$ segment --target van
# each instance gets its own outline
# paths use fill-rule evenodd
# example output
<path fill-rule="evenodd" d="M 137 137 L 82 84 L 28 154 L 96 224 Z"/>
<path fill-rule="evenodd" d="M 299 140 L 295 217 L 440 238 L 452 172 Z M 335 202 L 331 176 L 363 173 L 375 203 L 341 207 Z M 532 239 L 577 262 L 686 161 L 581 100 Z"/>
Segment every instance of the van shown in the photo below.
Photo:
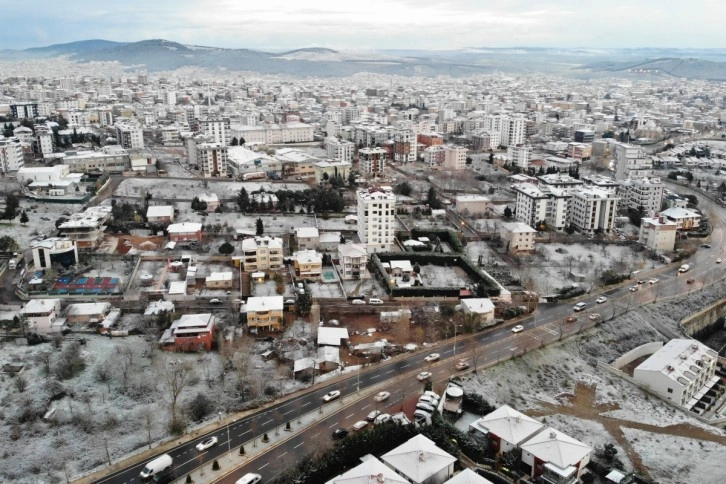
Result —
<path fill-rule="evenodd" d="M 375 298 L 369 298 L 368 304 L 373 305 L 383 305 L 384 303 L 381 299 Z"/>
<path fill-rule="evenodd" d="M 418 410 L 423 410 L 427 412 L 433 413 L 435 411 L 434 407 L 424 402 L 421 402 L 417 403 L 416 408 Z"/>
<path fill-rule="evenodd" d="M 247 473 L 241 478 L 236 481 L 235 484 L 256 484 L 260 482 L 262 478 L 261 475 L 253 473 Z"/>
<path fill-rule="evenodd" d="M 171 468 L 173 461 L 172 457 L 167 454 L 164 454 L 148 462 L 143 469 L 140 474 L 140 478 L 145 480 L 150 478 L 157 474 L 164 472 Z"/>
<path fill-rule="evenodd" d="M 587 303 L 581 302 L 579 303 L 578 303 L 574 306 L 573 310 L 577 312 L 577 311 L 581 311 L 585 309 Z"/>

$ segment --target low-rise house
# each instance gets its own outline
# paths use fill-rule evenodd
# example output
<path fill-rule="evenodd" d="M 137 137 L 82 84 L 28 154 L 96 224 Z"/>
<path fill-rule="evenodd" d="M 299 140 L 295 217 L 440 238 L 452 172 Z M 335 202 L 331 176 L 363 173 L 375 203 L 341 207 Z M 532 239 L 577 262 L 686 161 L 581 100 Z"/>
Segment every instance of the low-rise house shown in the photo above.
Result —
<path fill-rule="evenodd" d="M 278 331 L 282 329 L 284 323 L 283 316 L 283 309 L 284 305 L 283 296 L 265 296 L 263 297 L 249 297 L 245 308 L 248 328 L 256 330 L 260 328 L 264 330 L 273 331 Z"/>
<path fill-rule="evenodd" d="M 504 246 L 510 253 L 525 252 L 530 252 L 534 251 L 535 245 L 535 238 L 536 230 L 524 223 L 517 222 L 505 223 L 501 224 L 500 235 Z"/>
<path fill-rule="evenodd" d="M 226 271 L 224 272 L 212 272 L 205 280 L 205 287 L 212 289 L 228 289 L 233 287 L 233 271 Z"/>
<path fill-rule="evenodd" d="M 206 193 L 198 196 L 199 201 L 207 204 L 206 208 L 206 212 L 211 213 L 216 211 L 220 206 L 220 201 L 217 195 L 213 193 Z"/>
<path fill-rule="evenodd" d="M 172 313 L 176 310 L 173 301 L 158 300 L 160 301 L 151 301 L 147 306 L 144 312 L 144 319 L 150 320 L 154 318 L 163 312 L 167 312 Z"/>
<path fill-rule="evenodd" d="M 174 321 L 169 329 L 165 330 L 159 342 L 163 350 L 171 351 L 198 351 L 203 350 L 207 351 L 211 350 L 214 341 L 215 327 L 215 318 L 213 314 L 209 313 L 201 314 L 186 314 Z"/>
<path fill-rule="evenodd" d="M 446 482 L 445 484 L 493 484 L 491 481 L 479 475 L 474 471 L 470 468 L 467 468 L 457 474 Z"/>
<path fill-rule="evenodd" d="M 396 472 L 372 455 L 369 454 L 361 458 L 362 463 L 326 482 L 326 484 L 408 484 L 409 480 L 397 474 Z"/>
<path fill-rule="evenodd" d="M 317 335 L 317 344 L 320 346 L 327 346 L 340 347 L 349 340 L 349 336 L 347 328 L 333 327 L 319 327 Z"/>
<path fill-rule="evenodd" d="M 340 275 L 342 279 L 347 280 L 359 279 L 364 278 L 366 274 L 367 254 L 367 249 L 366 244 L 348 243 L 338 245 L 338 255 L 340 270 Z"/>
<path fill-rule="evenodd" d="M 576 483 L 585 471 L 585 467 L 589 463 L 593 448 L 551 427 L 548 427 L 532 437 L 520 446 L 522 453 L 522 462 L 530 468 L 529 475 L 534 478 L 541 478 L 544 482 L 568 484 Z"/>
<path fill-rule="evenodd" d="M 324 232 L 320 233 L 317 247 L 319 251 L 324 252 L 336 252 L 341 239 L 341 232 Z"/>
<path fill-rule="evenodd" d="M 638 242 L 658 254 L 670 253 L 674 250 L 677 232 L 677 223 L 669 220 L 663 216 L 652 218 L 642 218 Z"/>
<path fill-rule="evenodd" d="M 69 305 L 66 309 L 65 316 L 68 324 L 78 324 L 101 323 L 112 310 L 112 305 L 106 301 L 101 303 L 77 303 Z"/>
<path fill-rule="evenodd" d="M 32 332 L 45 333 L 49 333 L 53 331 L 53 324 L 60 314 L 61 310 L 61 299 L 32 299 L 26 303 L 19 313 L 27 320 L 28 325 L 27 329 Z"/>
<path fill-rule="evenodd" d="M 485 326 L 493 325 L 495 322 L 495 307 L 491 300 L 487 298 L 469 298 L 461 300 L 462 311 L 466 316 L 471 318 L 472 322 Z"/>
<path fill-rule="evenodd" d="M 64 267 L 68 267 L 78 263 L 78 254 L 76 242 L 66 237 L 50 237 L 50 238 L 34 240 L 31 243 L 31 249 L 33 256 L 34 265 L 36 269 L 43 269 L 52 267 L 54 265 L 60 265 Z"/>
<path fill-rule="evenodd" d="M 302 250 L 294 253 L 293 252 L 292 259 L 296 275 L 297 276 L 303 279 L 311 279 L 316 280 L 320 278 L 322 273 L 322 256 L 314 250 Z"/>
<path fill-rule="evenodd" d="M 677 230 L 688 230 L 697 229 L 700 224 L 701 215 L 693 211 L 683 208 L 670 208 L 660 212 L 660 216 L 665 217 L 670 221 L 675 222 L 677 226 Z"/>
<path fill-rule="evenodd" d="M 380 459 L 410 483 L 415 484 L 442 484 L 452 477 L 454 472 L 454 465 L 457 459 L 441 449 L 437 447 L 435 442 L 420 434 L 413 437 L 403 444 L 383 455 Z"/>
<path fill-rule="evenodd" d="M 167 229 L 170 241 L 176 242 L 193 240 L 200 241 L 202 240 L 202 223 L 183 222 L 169 225 Z"/>
<path fill-rule="evenodd" d="M 483 443 L 497 455 L 508 452 L 519 447 L 523 443 L 543 429 L 545 425 L 507 405 L 503 405 L 487 415 L 471 423 L 469 427 L 469 433 L 477 440 Z"/>
<path fill-rule="evenodd" d="M 299 227 L 294 229 L 295 235 L 295 239 L 297 246 L 299 250 L 316 249 L 318 245 L 320 235 L 318 229 L 315 227 Z"/>
<path fill-rule="evenodd" d="M 149 206 L 147 209 L 147 222 L 151 224 L 166 225 L 172 223 L 174 220 L 174 207 L 170 205 L 160 205 L 156 206 Z"/>
<path fill-rule="evenodd" d="M 242 245 L 243 259 L 242 257 L 243 270 L 247 272 L 252 272 L 264 270 L 270 270 L 275 271 L 280 270 L 284 267 L 283 254 L 283 243 L 282 238 L 265 236 L 261 237 L 257 237 L 244 239 Z"/>
<path fill-rule="evenodd" d="M 467 215 L 476 216 L 485 214 L 491 200 L 490 198 L 482 195 L 470 194 L 458 195 L 454 198 L 457 212 Z"/>

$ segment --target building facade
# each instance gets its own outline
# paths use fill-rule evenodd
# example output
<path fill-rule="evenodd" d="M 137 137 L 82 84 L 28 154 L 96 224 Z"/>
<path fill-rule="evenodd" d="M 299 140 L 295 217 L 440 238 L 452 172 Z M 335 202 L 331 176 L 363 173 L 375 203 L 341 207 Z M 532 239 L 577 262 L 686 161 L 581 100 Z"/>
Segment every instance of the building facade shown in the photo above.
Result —
<path fill-rule="evenodd" d="M 248 238 L 242 241 L 243 263 L 243 271 L 250 272 L 269 270 L 276 271 L 284 269 L 283 252 L 283 242 L 281 238 L 265 236 L 259 236 L 252 238 Z"/>
<path fill-rule="evenodd" d="M 395 222 L 395 211 L 396 197 L 390 189 L 371 188 L 357 191 L 358 234 L 361 242 L 367 245 L 368 253 L 371 253 L 390 250 L 394 240 Z"/>

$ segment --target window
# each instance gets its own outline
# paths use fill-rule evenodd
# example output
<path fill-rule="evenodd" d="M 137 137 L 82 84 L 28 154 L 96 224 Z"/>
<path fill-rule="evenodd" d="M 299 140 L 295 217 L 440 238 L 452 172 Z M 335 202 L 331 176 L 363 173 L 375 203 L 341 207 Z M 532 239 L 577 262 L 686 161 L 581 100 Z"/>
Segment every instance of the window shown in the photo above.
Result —
<path fill-rule="evenodd" d="M 673 393 L 673 389 L 672 388 L 668 388 L 667 391 L 667 393 L 671 394 Z"/>

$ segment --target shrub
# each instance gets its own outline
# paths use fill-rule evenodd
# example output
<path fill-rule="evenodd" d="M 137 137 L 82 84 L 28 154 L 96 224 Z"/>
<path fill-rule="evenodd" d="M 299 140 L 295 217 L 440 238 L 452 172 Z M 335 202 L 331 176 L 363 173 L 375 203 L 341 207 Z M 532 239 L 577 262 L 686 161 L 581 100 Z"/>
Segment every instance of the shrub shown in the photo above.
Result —
<path fill-rule="evenodd" d="M 213 462 L 212 469 L 213 471 L 217 471 L 220 470 L 220 466 L 217 460 L 215 459 Z"/>

